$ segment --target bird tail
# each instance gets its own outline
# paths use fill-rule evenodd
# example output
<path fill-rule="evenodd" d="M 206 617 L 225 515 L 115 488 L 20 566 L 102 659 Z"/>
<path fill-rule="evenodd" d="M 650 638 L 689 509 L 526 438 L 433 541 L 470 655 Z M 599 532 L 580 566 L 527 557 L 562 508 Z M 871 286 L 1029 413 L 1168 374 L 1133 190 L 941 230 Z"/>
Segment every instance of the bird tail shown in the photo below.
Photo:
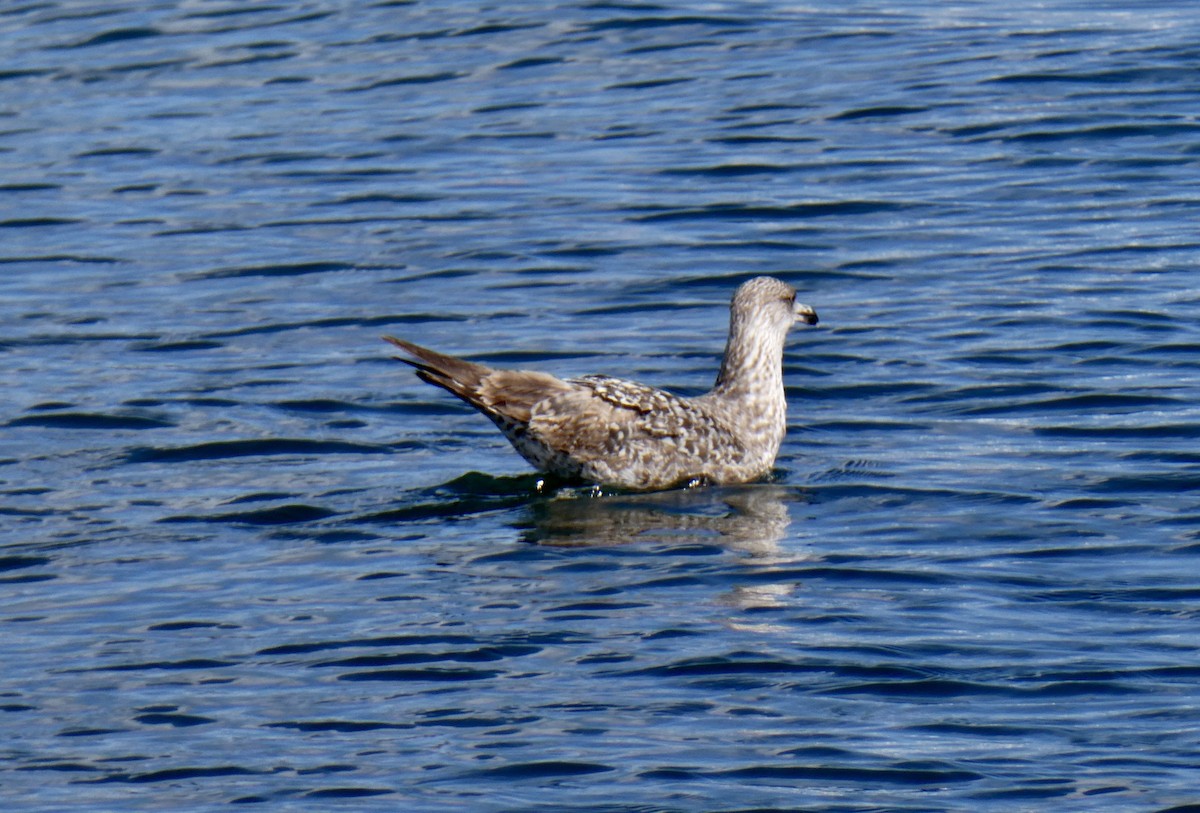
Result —
<path fill-rule="evenodd" d="M 478 390 L 483 379 L 494 371 L 491 368 L 456 357 L 440 353 L 413 343 L 391 336 L 383 336 L 384 340 L 399 348 L 413 358 L 395 357 L 400 361 L 415 368 L 419 378 L 426 382 L 442 388 L 473 405 L 477 405 Z"/>

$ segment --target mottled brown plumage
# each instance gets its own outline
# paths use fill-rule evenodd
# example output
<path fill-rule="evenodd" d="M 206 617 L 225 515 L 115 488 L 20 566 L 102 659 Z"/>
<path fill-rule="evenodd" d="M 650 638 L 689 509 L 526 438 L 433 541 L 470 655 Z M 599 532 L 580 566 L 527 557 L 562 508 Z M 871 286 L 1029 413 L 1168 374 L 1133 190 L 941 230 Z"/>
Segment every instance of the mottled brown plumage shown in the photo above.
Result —
<path fill-rule="evenodd" d="M 419 378 L 449 391 L 492 419 L 522 456 L 537 469 L 564 478 L 638 490 L 662 489 L 693 482 L 740 483 L 759 479 L 770 471 L 786 431 L 786 406 L 782 378 L 782 353 L 787 331 L 796 321 L 817 324 L 816 311 L 795 301 L 795 290 L 777 279 L 759 276 L 738 287 L 731 305 L 730 330 L 723 361 L 713 390 L 691 399 L 625 380 L 597 374 L 564 380 L 542 372 L 496 369 L 434 351 L 401 339 L 384 337 L 413 358 L 400 360 L 416 368 Z"/>

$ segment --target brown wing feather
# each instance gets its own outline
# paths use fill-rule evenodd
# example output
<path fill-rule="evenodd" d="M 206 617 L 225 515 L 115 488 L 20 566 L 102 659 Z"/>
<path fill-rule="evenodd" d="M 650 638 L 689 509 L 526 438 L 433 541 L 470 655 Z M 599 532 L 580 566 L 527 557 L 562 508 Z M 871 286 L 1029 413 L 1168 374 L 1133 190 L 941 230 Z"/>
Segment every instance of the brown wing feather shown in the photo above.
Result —
<path fill-rule="evenodd" d="M 618 483 L 631 488 L 664 488 L 697 480 L 723 481 L 722 460 L 739 461 L 746 454 L 730 425 L 692 400 L 619 379 L 591 376 L 571 381 L 573 390 L 538 403 L 529 426 L 529 435 L 570 463 L 582 478 L 595 482 Z M 646 409 L 653 403 L 657 409 Z"/>
<path fill-rule="evenodd" d="M 522 424 L 528 423 L 534 405 L 546 398 L 569 389 L 570 385 L 551 375 L 534 371 L 500 370 L 428 349 L 417 344 L 386 335 L 384 339 L 416 359 L 397 359 L 416 368 L 417 374 L 423 381 L 445 389 L 494 419 L 498 417 Z"/>
<path fill-rule="evenodd" d="M 596 375 L 569 380 L 572 390 L 541 402 L 534 411 L 531 430 L 549 445 L 583 461 L 602 459 L 617 459 L 627 454 L 637 454 L 641 449 L 654 450 L 665 440 L 683 451 L 702 452 L 699 448 L 691 448 L 696 440 L 703 438 L 708 443 L 735 444 L 735 433 L 690 400 L 664 391 L 620 379 Z"/>
<path fill-rule="evenodd" d="M 495 370 L 484 378 L 477 391 L 478 400 L 489 410 L 526 425 L 531 419 L 534 408 L 541 401 L 571 390 L 571 385 L 549 374 L 534 371 L 516 370 Z"/>
<path fill-rule="evenodd" d="M 483 378 L 492 372 L 491 368 L 456 357 L 440 353 L 408 341 L 385 335 L 384 339 L 410 355 L 414 359 L 400 358 L 396 359 L 416 368 L 422 380 L 443 388 L 470 402 L 468 395 L 474 392 Z"/>

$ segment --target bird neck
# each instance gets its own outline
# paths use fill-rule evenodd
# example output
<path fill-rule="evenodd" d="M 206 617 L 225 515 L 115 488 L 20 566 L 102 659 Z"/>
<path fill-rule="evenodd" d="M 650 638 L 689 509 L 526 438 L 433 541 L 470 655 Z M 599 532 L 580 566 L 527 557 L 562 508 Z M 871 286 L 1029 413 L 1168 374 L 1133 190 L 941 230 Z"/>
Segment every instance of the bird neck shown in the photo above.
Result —
<path fill-rule="evenodd" d="M 721 366 L 713 392 L 728 397 L 747 397 L 780 400 L 784 398 L 782 375 L 783 340 L 769 326 L 751 325 L 735 315 L 731 320 L 729 336 Z"/>

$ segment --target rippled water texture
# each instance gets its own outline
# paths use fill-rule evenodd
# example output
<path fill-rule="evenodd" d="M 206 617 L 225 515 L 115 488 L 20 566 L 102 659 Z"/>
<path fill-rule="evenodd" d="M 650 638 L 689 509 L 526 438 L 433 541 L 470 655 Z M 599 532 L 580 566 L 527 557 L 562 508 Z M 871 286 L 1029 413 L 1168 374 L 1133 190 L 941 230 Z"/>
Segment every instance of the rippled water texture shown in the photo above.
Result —
<path fill-rule="evenodd" d="M 1181 2 L 738 3 L 111 2 L 48 0 L 0 7 L 0 796 L 33 810 L 193 810 L 245 801 L 271 808 L 496 811 L 1194 811 L 1200 755 L 1200 530 L 1198 209 L 1200 205 L 1200 16 Z M 612 373 L 695 394 L 713 381 L 732 288 L 759 272 L 784 277 L 822 314 L 822 326 L 796 332 L 786 360 L 791 429 L 770 484 L 636 496 L 545 493 L 489 423 L 390 359 L 385 332 L 481 360 L 566 374 Z"/>

